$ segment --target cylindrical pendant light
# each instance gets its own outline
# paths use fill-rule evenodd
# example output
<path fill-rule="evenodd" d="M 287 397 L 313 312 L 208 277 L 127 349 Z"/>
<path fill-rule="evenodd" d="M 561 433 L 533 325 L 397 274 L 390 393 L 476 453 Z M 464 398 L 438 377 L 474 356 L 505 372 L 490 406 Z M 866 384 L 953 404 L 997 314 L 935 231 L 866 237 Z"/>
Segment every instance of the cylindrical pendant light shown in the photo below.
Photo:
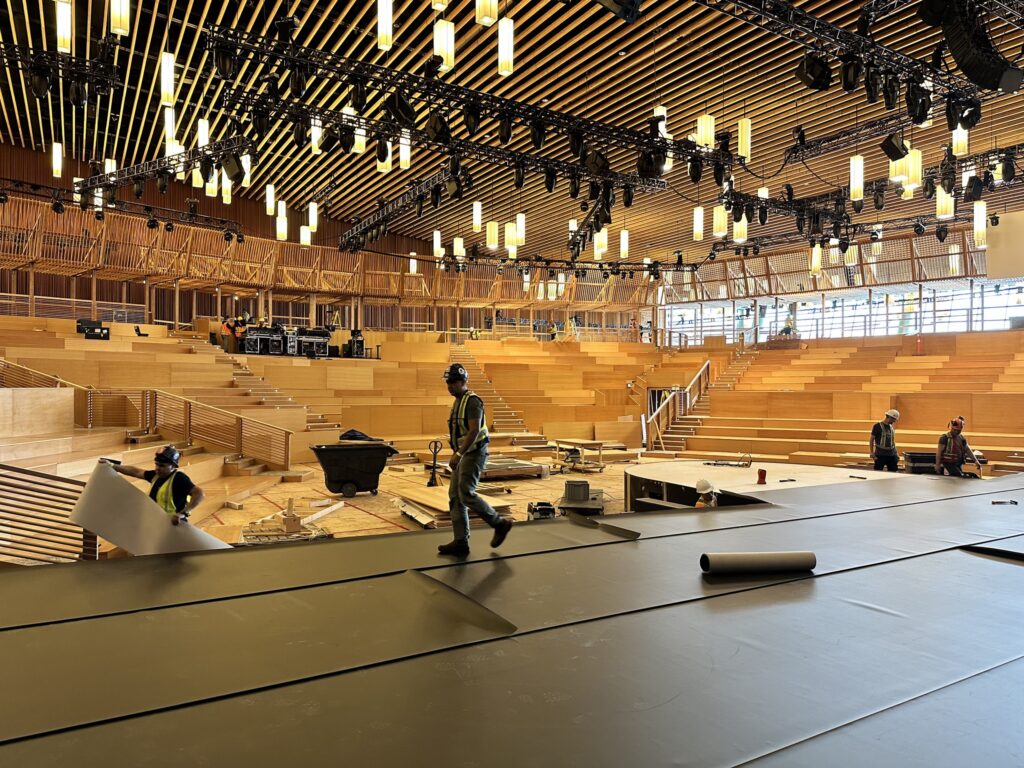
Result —
<path fill-rule="evenodd" d="M 483 228 L 482 211 L 482 201 L 475 201 L 472 205 L 472 230 L 475 234 L 481 232 Z"/>
<path fill-rule="evenodd" d="M 278 241 L 283 241 L 287 240 L 287 218 L 279 216 L 276 220 L 276 237 Z"/>
<path fill-rule="evenodd" d="M 308 226 L 310 231 L 316 233 L 318 226 L 318 203 L 312 200 L 308 205 Z"/>
<path fill-rule="evenodd" d="M 273 184 L 267 183 L 265 189 L 266 214 L 270 216 L 273 216 L 275 212 L 275 190 Z"/>
<path fill-rule="evenodd" d="M 941 184 L 936 186 L 936 218 L 939 220 L 947 220 L 953 218 L 955 214 L 955 200 L 952 194 L 946 193 Z"/>
<path fill-rule="evenodd" d="M 475 22 L 486 27 L 493 25 L 497 19 L 498 13 L 498 0 L 476 0 L 475 7 Z"/>
<path fill-rule="evenodd" d="M 241 157 L 244 174 L 244 177 L 242 183 L 242 188 L 248 188 L 251 184 L 251 170 L 252 164 L 250 155 L 246 154 Z"/>
<path fill-rule="evenodd" d="M 164 135 L 165 147 L 169 148 L 174 146 L 175 142 L 175 126 L 176 124 L 175 111 L 173 106 L 164 107 Z"/>
<path fill-rule="evenodd" d="M 578 227 L 578 220 L 574 218 L 568 220 L 568 225 L 569 233 L 571 234 L 577 231 Z"/>
<path fill-rule="evenodd" d="M 514 222 L 506 222 L 504 225 L 504 245 L 506 248 L 510 245 L 519 246 L 517 231 L 516 230 L 516 223 Z"/>
<path fill-rule="evenodd" d="M 448 8 L 449 0 L 432 0 L 431 5 L 432 9 L 438 11 L 444 11 Z"/>
<path fill-rule="evenodd" d="M 950 276 L 956 276 L 960 274 L 961 260 L 961 249 L 959 244 L 951 244 L 947 247 L 949 271 Z"/>
<path fill-rule="evenodd" d="M 713 236 L 717 238 L 724 238 L 727 233 L 727 213 L 723 204 L 714 207 L 713 212 Z"/>
<path fill-rule="evenodd" d="M 517 260 L 517 246 L 513 245 L 509 245 L 506 249 L 508 258 L 511 260 Z"/>
<path fill-rule="evenodd" d="M 864 159 L 862 155 L 857 154 L 850 157 L 850 194 L 849 196 L 851 201 L 860 201 L 864 199 Z"/>
<path fill-rule="evenodd" d="M 110 12 L 110 31 L 112 35 L 125 36 L 129 34 L 129 21 L 130 15 L 129 0 L 110 0 L 109 4 Z"/>
<path fill-rule="evenodd" d="M 320 118 L 316 117 L 312 117 L 310 121 L 310 140 L 311 154 L 316 155 L 321 154 L 321 145 L 323 129 Z"/>
<path fill-rule="evenodd" d="M 733 220 L 733 243 L 740 244 L 746 242 L 747 238 L 747 220 L 744 218 L 737 221 Z"/>
<path fill-rule="evenodd" d="M 858 244 L 855 242 L 851 242 L 844 256 L 844 266 L 856 266 L 858 262 L 859 248 Z"/>
<path fill-rule="evenodd" d="M 378 141 L 383 142 L 383 145 L 386 149 L 386 157 L 382 162 L 379 158 L 376 162 L 376 167 L 379 172 L 384 173 L 390 172 L 392 169 L 392 144 L 390 139 L 379 138 Z"/>
<path fill-rule="evenodd" d="M 232 196 L 232 183 L 227 173 L 222 167 L 221 172 L 221 184 L 222 202 L 227 205 L 231 204 Z"/>
<path fill-rule="evenodd" d="M 435 259 L 440 259 L 442 255 L 441 234 L 440 230 L 435 229 L 432 235 L 433 255 Z"/>
<path fill-rule="evenodd" d="M 280 218 L 287 218 L 286 202 L 282 200 L 278 200 L 276 204 L 277 208 L 277 216 Z"/>
<path fill-rule="evenodd" d="M 759 199 L 768 200 L 770 197 L 770 190 L 768 186 L 763 186 L 758 188 L 757 192 L 757 196 Z"/>
<path fill-rule="evenodd" d="M 416 258 L 416 252 L 410 252 L 409 267 L 409 274 L 413 275 L 417 274 L 418 270 L 418 262 Z"/>
<path fill-rule="evenodd" d="M 494 250 L 499 247 L 499 226 L 497 221 L 488 221 L 486 225 L 486 247 L 489 249 Z"/>
<path fill-rule="evenodd" d="M 517 245 L 525 245 L 526 213 L 521 212 L 516 214 L 516 225 Z"/>
<path fill-rule="evenodd" d="M 393 41 L 393 15 L 392 0 L 377 0 L 377 46 L 379 50 L 387 51 L 391 49 Z"/>
<path fill-rule="evenodd" d="M 702 146 L 711 147 L 715 146 L 715 119 L 713 115 L 709 114 L 703 114 L 697 118 L 697 144 Z"/>
<path fill-rule="evenodd" d="M 311 244 L 311 231 L 309 227 L 305 225 L 300 225 L 300 245 L 308 248 Z"/>
<path fill-rule="evenodd" d="M 960 157 L 967 155 L 969 151 L 969 133 L 967 129 L 958 124 L 957 128 L 952 131 L 951 140 L 952 147 L 951 150 L 955 156 Z"/>
<path fill-rule="evenodd" d="M 174 106 L 175 101 L 174 96 L 174 69 L 175 61 L 173 52 L 162 52 L 160 59 L 161 81 L 161 105 L 167 107 Z"/>
<path fill-rule="evenodd" d="M 922 153 L 920 149 L 915 148 L 910 150 L 907 156 L 907 177 L 903 187 L 913 190 L 921 186 L 923 173 L 923 162 Z"/>
<path fill-rule="evenodd" d="M 63 166 L 63 150 L 62 143 L 56 142 L 52 144 L 51 153 L 51 160 L 52 174 L 54 178 L 59 178 L 62 176 Z"/>
<path fill-rule="evenodd" d="M 704 238 L 704 206 L 698 206 L 693 209 L 693 241 L 702 241 Z"/>
<path fill-rule="evenodd" d="M 514 70 L 514 22 L 510 17 L 504 17 L 498 23 L 498 70 L 500 75 L 507 76 L 512 74 Z"/>
<path fill-rule="evenodd" d="M 433 53 L 440 58 L 441 62 L 439 68 L 440 73 L 449 71 L 454 67 L 455 55 L 455 32 L 454 23 L 445 19 L 436 19 L 433 30 Z"/>
<path fill-rule="evenodd" d="M 56 0 L 56 24 L 57 42 L 56 46 L 59 53 L 71 54 L 72 32 L 72 9 L 70 0 Z"/>
<path fill-rule="evenodd" d="M 603 227 L 599 232 L 595 233 L 593 238 L 595 257 L 599 254 L 602 259 L 607 254 L 608 248 L 608 231 L 607 227 Z"/>
<path fill-rule="evenodd" d="M 566 273 L 559 273 L 557 276 L 557 295 L 560 299 L 564 294 L 566 283 Z"/>
<path fill-rule="evenodd" d="M 620 230 L 619 255 L 619 259 L 624 261 L 628 259 L 629 253 L 629 230 L 624 228 Z"/>
<path fill-rule="evenodd" d="M 737 127 L 737 153 L 741 156 L 749 163 L 751 158 L 751 141 L 752 123 L 750 119 L 745 117 L 738 120 Z"/>
<path fill-rule="evenodd" d="M 809 274 L 814 277 L 820 276 L 822 272 L 822 249 L 820 244 L 815 243 L 811 249 L 809 259 Z"/>
<path fill-rule="evenodd" d="M 453 254 L 456 258 L 465 258 L 466 252 L 463 237 L 454 237 L 452 246 Z"/>
<path fill-rule="evenodd" d="M 872 243 L 871 252 L 873 256 L 881 256 L 883 246 L 881 241 L 883 233 L 883 224 L 874 224 L 872 227 L 872 231 L 877 234 L 876 239 Z"/>
<path fill-rule="evenodd" d="M 978 200 L 974 202 L 973 238 L 975 247 L 979 250 L 983 250 L 987 249 L 987 204 L 985 200 Z"/>
<path fill-rule="evenodd" d="M 403 130 L 399 138 L 399 167 L 403 170 L 408 170 L 411 166 L 411 139 L 408 131 Z"/>
<path fill-rule="evenodd" d="M 201 148 L 207 146 L 209 142 L 209 121 L 205 118 L 199 118 L 197 121 L 197 146 Z M 202 188 L 205 183 L 198 165 L 192 169 L 192 186 L 195 188 Z"/>

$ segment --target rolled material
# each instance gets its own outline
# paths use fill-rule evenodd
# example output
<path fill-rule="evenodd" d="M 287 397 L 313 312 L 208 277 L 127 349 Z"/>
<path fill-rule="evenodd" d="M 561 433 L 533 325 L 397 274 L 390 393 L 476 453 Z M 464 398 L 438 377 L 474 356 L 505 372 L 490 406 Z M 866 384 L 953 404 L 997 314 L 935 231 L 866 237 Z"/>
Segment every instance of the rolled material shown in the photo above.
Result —
<path fill-rule="evenodd" d="M 720 575 L 806 571 L 813 570 L 816 565 L 816 555 L 811 551 L 780 551 L 778 552 L 741 552 L 703 553 L 700 558 L 700 566 L 705 573 Z"/>

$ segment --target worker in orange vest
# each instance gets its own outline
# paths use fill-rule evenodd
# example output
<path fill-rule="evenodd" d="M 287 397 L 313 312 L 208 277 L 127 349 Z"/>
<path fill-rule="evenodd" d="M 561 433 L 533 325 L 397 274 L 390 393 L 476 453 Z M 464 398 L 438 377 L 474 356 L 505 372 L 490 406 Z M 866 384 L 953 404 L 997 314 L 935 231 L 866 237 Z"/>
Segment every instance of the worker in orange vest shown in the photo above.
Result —
<path fill-rule="evenodd" d="M 220 332 L 221 340 L 221 346 L 226 353 L 233 353 L 236 351 L 235 344 L 235 320 L 229 317 L 225 317 L 222 324 Z"/>

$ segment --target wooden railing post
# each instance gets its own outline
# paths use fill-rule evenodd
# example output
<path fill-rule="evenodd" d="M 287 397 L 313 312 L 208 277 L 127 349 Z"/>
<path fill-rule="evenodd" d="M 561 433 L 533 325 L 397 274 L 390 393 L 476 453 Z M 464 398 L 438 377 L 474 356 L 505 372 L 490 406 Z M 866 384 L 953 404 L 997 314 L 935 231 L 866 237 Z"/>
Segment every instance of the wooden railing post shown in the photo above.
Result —
<path fill-rule="evenodd" d="M 193 444 L 192 435 L 192 403 L 189 399 L 184 401 L 183 422 L 183 439 L 186 446 L 190 446 Z"/>
<path fill-rule="evenodd" d="M 237 417 L 236 422 L 235 438 L 236 444 L 236 451 L 240 456 L 243 452 L 243 433 L 244 423 L 242 417 Z"/>

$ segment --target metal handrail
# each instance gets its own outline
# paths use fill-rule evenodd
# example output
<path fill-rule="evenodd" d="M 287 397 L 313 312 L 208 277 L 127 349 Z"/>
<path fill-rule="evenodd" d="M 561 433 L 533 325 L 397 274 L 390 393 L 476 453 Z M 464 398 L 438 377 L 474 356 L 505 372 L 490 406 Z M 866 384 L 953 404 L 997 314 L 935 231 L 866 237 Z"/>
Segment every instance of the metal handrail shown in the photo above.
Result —
<path fill-rule="evenodd" d="M 688 415 L 694 405 L 706 391 L 710 383 L 711 360 L 707 359 L 685 388 L 674 390 L 645 421 L 644 438 L 648 450 L 654 450 L 657 443 L 664 450 L 663 437 L 666 425 L 671 425 L 678 417 Z"/>

